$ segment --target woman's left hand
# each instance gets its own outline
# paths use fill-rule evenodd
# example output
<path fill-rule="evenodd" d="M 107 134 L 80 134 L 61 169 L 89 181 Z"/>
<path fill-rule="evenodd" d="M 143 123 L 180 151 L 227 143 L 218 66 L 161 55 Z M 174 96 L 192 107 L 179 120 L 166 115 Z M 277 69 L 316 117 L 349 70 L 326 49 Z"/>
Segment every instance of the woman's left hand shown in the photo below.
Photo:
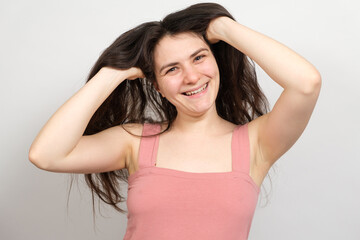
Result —
<path fill-rule="evenodd" d="M 221 16 L 211 20 L 208 26 L 206 34 L 206 38 L 208 39 L 211 44 L 217 43 L 218 41 L 223 40 L 224 32 L 223 30 L 226 25 L 226 21 L 235 21 L 230 18 L 225 16 Z"/>

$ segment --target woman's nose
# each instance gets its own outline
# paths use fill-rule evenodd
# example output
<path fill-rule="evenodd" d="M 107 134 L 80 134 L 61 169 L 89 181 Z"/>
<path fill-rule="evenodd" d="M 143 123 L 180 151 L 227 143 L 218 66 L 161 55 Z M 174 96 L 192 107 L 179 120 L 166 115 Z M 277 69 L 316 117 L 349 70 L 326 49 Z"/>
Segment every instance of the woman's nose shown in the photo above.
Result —
<path fill-rule="evenodd" d="M 191 84 L 195 83 L 200 79 L 200 75 L 198 71 L 195 67 L 196 66 L 188 66 L 185 68 L 185 72 L 184 81 L 186 84 Z"/>

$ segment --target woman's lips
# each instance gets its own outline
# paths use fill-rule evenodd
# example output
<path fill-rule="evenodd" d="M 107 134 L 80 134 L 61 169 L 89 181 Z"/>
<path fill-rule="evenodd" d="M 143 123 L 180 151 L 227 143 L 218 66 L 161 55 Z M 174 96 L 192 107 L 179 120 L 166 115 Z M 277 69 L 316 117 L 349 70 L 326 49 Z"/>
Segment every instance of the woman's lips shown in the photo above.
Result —
<path fill-rule="evenodd" d="M 197 89 L 192 91 L 184 92 L 183 94 L 187 96 L 192 96 L 194 95 L 202 92 L 207 88 L 208 84 L 209 83 L 205 83 L 203 86 Z"/>

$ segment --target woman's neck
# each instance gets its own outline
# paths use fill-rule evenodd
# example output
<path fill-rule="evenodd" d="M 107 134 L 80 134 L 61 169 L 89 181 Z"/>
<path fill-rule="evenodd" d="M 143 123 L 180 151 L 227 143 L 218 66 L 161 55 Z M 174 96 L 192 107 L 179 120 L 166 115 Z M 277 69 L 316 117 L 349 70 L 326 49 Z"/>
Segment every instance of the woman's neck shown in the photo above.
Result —
<path fill-rule="evenodd" d="M 199 116 L 192 116 L 184 114 L 178 112 L 178 114 L 172 125 L 172 129 L 175 131 L 180 131 L 183 133 L 188 133 L 196 135 L 199 134 L 199 135 L 210 134 L 214 133 L 220 130 L 220 126 L 222 126 L 227 121 L 221 118 L 217 113 L 215 108 Z"/>

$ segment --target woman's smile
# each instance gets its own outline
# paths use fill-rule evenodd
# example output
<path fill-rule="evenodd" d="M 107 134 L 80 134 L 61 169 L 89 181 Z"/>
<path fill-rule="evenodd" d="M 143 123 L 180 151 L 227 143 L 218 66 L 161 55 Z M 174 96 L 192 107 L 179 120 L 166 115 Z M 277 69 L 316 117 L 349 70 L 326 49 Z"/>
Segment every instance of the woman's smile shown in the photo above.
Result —
<path fill-rule="evenodd" d="M 207 88 L 208 86 L 208 82 L 206 83 L 202 86 L 201 87 L 194 90 L 189 91 L 182 93 L 185 95 L 191 97 L 197 97 L 201 96 L 206 93 Z"/>

